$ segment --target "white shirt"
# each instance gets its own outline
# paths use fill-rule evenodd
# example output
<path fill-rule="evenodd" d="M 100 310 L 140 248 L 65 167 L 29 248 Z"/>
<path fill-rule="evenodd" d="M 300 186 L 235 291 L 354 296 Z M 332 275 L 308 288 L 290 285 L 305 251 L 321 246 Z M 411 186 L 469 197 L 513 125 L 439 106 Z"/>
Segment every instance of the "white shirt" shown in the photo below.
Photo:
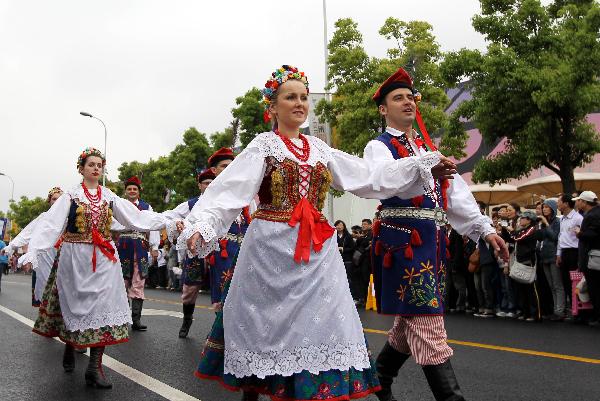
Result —
<path fill-rule="evenodd" d="M 487 216 L 481 214 L 479 207 L 470 191 L 468 186 L 459 174 L 454 174 L 454 179 L 450 180 L 450 185 L 447 190 L 448 202 L 447 215 L 449 223 L 456 231 L 462 235 L 466 235 L 471 239 L 478 243 L 479 238 L 491 234 L 495 234 L 495 230 L 491 224 L 491 219 Z M 372 140 L 367 145 L 364 152 L 364 156 L 365 160 L 374 165 L 382 162 L 386 162 L 394 159 L 392 154 L 387 146 L 382 142 L 378 140 Z M 408 138 L 414 152 L 419 157 L 425 157 L 432 154 L 440 154 L 437 152 L 430 152 L 417 146 L 412 139 Z M 387 126 L 386 131 L 397 138 L 405 134 L 403 132 Z M 434 184 L 433 177 L 430 172 L 427 178 L 428 184 L 432 189 Z"/>
<path fill-rule="evenodd" d="M 294 156 L 274 133 L 269 132 L 258 135 L 246 148 L 208 187 L 185 220 L 187 229 L 182 234 L 187 239 L 195 232 L 200 232 L 207 243 L 227 233 L 231 224 L 240 213 L 241 209 L 250 203 L 260 188 L 266 168 L 266 156 L 272 156 L 281 162 L 286 158 L 295 160 Z M 396 196 L 409 198 L 424 194 L 422 177 L 435 165 L 439 162 L 439 156 L 433 153 L 420 157 L 409 157 L 398 160 L 391 159 L 374 163 L 362 158 L 331 148 L 315 136 L 307 136 L 311 149 L 309 160 L 304 163 L 313 166 L 319 161 L 331 171 L 333 181 L 332 185 L 335 189 L 347 191 L 364 198 L 385 199 Z M 211 250 L 209 245 L 200 255 Z M 198 227 L 192 228 L 198 222 Z"/>
<path fill-rule="evenodd" d="M 562 249 L 574 248 L 578 248 L 579 241 L 573 229 L 577 226 L 581 226 L 583 218 L 578 212 L 573 209 L 567 215 L 563 215 L 560 222 L 560 230 L 558 239 L 557 254 L 560 257 L 562 253 Z"/>

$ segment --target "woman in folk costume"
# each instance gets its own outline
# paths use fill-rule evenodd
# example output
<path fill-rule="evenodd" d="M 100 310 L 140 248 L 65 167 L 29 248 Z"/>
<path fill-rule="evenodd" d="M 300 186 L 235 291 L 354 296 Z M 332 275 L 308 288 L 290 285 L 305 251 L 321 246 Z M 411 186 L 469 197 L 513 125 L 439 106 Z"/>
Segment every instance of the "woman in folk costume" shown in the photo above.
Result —
<path fill-rule="evenodd" d="M 78 158 L 77 167 L 83 178 L 82 183 L 64 193 L 49 210 L 44 218 L 38 225 L 29 243 L 28 251 L 23 262 L 29 267 L 38 265 L 40 252 L 51 247 L 62 237 L 60 252 L 47 284 L 33 331 L 41 335 L 52 337 L 57 336 L 66 343 L 63 366 L 67 373 L 74 369 L 74 348 L 90 347 L 90 358 L 85 377 L 87 385 L 99 388 L 112 388 L 111 384 L 106 380 L 101 365 L 105 346 L 128 341 L 128 325 L 132 322 L 118 258 L 110 234 L 111 223 L 113 218 L 126 227 L 142 231 L 161 230 L 167 221 L 159 214 L 148 211 L 140 211 L 130 202 L 117 196 L 107 188 L 100 186 L 98 180 L 104 170 L 105 160 L 101 152 L 93 148 L 86 148 Z"/>
<path fill-rule="evenodd" d="M 343 262 L 333 235 L 334 231 L 320 212 L 330 185 L 366 198 L 386 198 L 392 196 L 417 196 L 423 192 L 421 176 L 431 167 L 415 157 L 371 166 L 362 159 L 331 148 L 316 137 L 304 137 L 298 130 L 308 116 L 308 84 L 306 76 L 293 67 L 285 65 L 273 72 L 263 91 L 268 116 L 274 119 L 274 131 L 259 134 L 224 172 L 215 179 L 185 221 L 187 226 L 183 233 L 191 252 L 210 250 L 215 240 L 226 232 L 233 220 L 255 195 L 259 195 L 260 203 L 246 234 L 223 308 L 224 338 L 212 337 L 218 330 L 218 318 L 205 346 L 196 376 L 221 381 L 226 388 L 244 391 L 243 400 L 257 400 L 260 393 L 269 395 L 272 400 L 346 400 L 364 397 L 379 389 L 356 308 L 350 293 Z"/>
<path fill-rule="evenodd" d="M 377 359 L 377 371 L 382 389 L 376 394 L 381 401 L 394 401 L 391 385 L 399 370 L 411 354 L 422 368 L 436 400 L 456 401 L 464 400 L 449 360 L 453 353 L 446 341 L 446 333 L 443 320 L 447 239 L 445 225 L 448 221 L 458 233 L 468 236 L 476 242 L 483 237 L 503 258 L 508 258 L 508 249 L 493 227 L 490 219 L 482 214 L 467 185 L 454 169 L 455 165 L 444 158 L 445 164 L 450 168 L 447 173 L 437 177 L 430 175 L 422 182 L 425 194 L 413 197 L 398 195 L 381 200 L 380 218 L 373 228 L 373 271 L 378 313 L 397 315 L 387 342 Z M 401 68 L 382 84 L 373 97 L 387 126 L 384 132 L 366 146 L 363 157 L 372 164 L 377 164 L 416 158 L 427 158 L 439 154 L 428 136 L 417 109 L 418 96 L 408 73 Z M 416 120 L 420 133 L 412 128 Z"/>
<path fill-rule="evenodd" d="M 205 275 L 205 259 L 197 257 L 186 257 L 183 264 L 181 279 L 183 283 L 181 299 L 182 300 L 183 320 L 179 333 L 179 338 L 186 338 L 192 323 L 196 300 Z M 179 234 L 176 226 L 178 222 L 185 219 L 211 182 L 215 177 L 213 170 L 209 168 L 197 174 L 196 179 L 200 195 L 189 199 L 182 203 L 172 210 L 168 210 L 162 213 L 171 221 L 167 225 L 167 233 L 172 244 Z"/>
<path fill-rule="evenodd" d="M 57 255 L 57 249 L 59 245 L 58 241 L 56 245 L 42 251 L 38 255 L 38 262 L 37 267 L 32 274 L 32 306 L 39 307 L 42 298 L 43 292 L 49 277 L 52 266 Z M 5 250 L 6 254 L 10 256 L 16 249 L 26 246 L 29 242 L 36 229 L 36 227 L 46 214 L 46 212 L 43 212 L 26 226 L 9 244 Z M 51 207 L 63 193 L 62 189 L 58 187 L 54 187 L 49 192 L 46 201 Z"/>

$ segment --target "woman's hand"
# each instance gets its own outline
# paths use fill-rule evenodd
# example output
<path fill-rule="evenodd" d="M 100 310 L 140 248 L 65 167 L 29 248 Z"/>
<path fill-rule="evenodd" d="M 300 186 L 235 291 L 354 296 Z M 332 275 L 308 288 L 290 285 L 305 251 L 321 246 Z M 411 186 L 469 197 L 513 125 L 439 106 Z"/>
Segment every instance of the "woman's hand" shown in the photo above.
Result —
<path fill-rule="evenodd" d="M 457 167 L 455 163 L 447 157 L 440 155 L 440 161 L 438 164 L 431 168 L 431 172 L 434 178 L 439 179 L 454 179 L 453 174 L 457 174 Z"/>
<path fill-rule="evenodd" d="M 181 233 L 185 227 L 184 223 L 182 223 L 184 222 L 179 220 L 179 221 L 176 222 L 176 227 L 177 231 L 179 231 Z"/>
<path fill-rule="evenodd" d="M 197 253 L 196 245 L 199 240 L 200 242 L 203 247 L 206 243 L 202 237 L 199 232 L 195 232 L 187 241 L 187 247 L 191 254 L 195 256 Z"/>
<path fill-rule="evenodd" d="M 22 265 L 22 270 L 25 272 L 30 272 L 32 269 L 32 263 L 30 262 Z"/>

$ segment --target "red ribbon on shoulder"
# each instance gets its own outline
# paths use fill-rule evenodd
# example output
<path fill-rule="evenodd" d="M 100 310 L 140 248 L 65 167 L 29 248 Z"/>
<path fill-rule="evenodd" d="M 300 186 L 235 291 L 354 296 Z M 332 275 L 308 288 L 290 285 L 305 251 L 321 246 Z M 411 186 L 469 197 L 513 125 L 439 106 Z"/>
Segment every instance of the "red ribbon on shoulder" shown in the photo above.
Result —
<path fill-rule="evenodd" d="M 325 221 L 321 221 L 322 214 L 314 208 L 314 207 L 306 198 L 302 198 L 295 207 L 288 223 L 291 227 L 295 227 L 299 223 L 300 223 L 294 258 L 295 262 L 299 264 L 303 261 L 309 263 L 311 245 L 315 252 L 319 252 L 322 248 L 325 241 L 332 236 L 335 230 Z"/>
<path fill-rule="evenodd" d="M 92 262 L 93 272 L 96 272 L 96 251 L 97 247 L 109 260 L 111 260 L 114 264 L 117 260 L 115 256 L 115 249 L 109 241 L 105 240 L 95 228 L 92 231 L 92 241 L 94 246 L 93 251 L 92 258 Z"/>

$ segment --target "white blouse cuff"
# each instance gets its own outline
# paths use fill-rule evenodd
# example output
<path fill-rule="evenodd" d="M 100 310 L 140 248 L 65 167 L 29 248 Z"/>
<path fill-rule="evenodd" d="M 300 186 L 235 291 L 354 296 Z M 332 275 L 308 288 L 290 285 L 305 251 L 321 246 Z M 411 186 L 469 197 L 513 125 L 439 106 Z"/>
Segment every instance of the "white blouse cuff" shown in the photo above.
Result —
<path fill-rule="evenodd" d="M 13 246 L 10 244 L 3 248 L 2 250 L 7 257 L 10 257 L 14 251 Z"/>
<path fill-rule="evenodd" d="M 430 170 L 435 166 L 440 163 L 440 156 L 439 152 L 430 152 L 417 159 L 421 178 L 428 187 L 430 186 L 430 182 L 433 180 L 433 176 Z"/>
<path fill-rule="evenodd" d="M 187 240 L 192 237 L 196 233 L 200 233 L 202 240 L 198 240 L 196 247 L 198 251 L 198 257 L 203 258 L 207 256 L 212 252 L 220 249 L 216 233 L 212 227 L 206 222 L 200 221 L 189 227 L 185 227 L 180 236 L 185 241 L 178 241 L 177 249 L 182 249 L 187 248 Z M 188 256 L 193 256 L 188 251 Z"/>
<path fill-rule="evenodd" d="M 493 228 L 491 219 L 487 216 L 481 215 L 474 223 L 471 228 L 471 232 L 468 235 L 468 237 L 477 243 L 480 238 L 485 238 L 487 235 L 496 233 L 496 230 Z"/>
<path fill-rule="evenodd" d="M 175 220 L 170 220 L 166 225 L 165 230 L 166 228 L 167 237 L 170 243 L 172 244 L 176 238 L 180 235 L 179 231 L 177 229 L 177 221 Z"/>
<path fill-rule="evenodd" d="M 26 265 L 27 263 L 31 263 L 32 267 L 33 270 L 37 270 L 38 264 L 37 252 L 33 251 L 26 253 L 19 258 L 17 263 L 19 267 L 20 266 Z"/>

